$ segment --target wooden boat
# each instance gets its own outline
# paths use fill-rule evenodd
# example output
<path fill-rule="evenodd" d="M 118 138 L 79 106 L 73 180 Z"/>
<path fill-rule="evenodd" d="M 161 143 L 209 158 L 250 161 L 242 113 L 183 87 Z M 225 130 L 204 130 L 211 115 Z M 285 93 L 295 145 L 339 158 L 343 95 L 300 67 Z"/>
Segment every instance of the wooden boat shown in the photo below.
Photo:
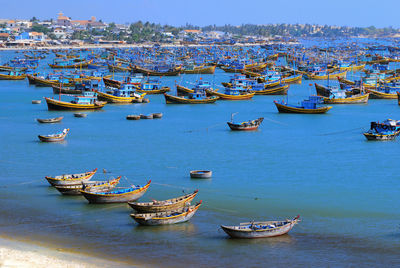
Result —
<path fill-rule="evenodd" d="M 82 61 L 77 63 L 65 65 L 52 64 L 48 64 L 51 68 L 56 69 L 61 69 L 78 68 L 85 68 L 89 66 L 87 65 L 91 63 L 91 61 Z"/>
<path fill-rule="evenodd" d="M 302 101 L 301 105 L 299 106 L 292 105 L 288 104 L 283 101 L 279 102 L 278 101 L 274 101 L 274 103 L 280 113 L 292 113 L 311 114 L 318 114 L 325 113 L 330 110 L 333 106 L 323 106 L 321 107 L 317 106 L 317 102 L 318 104 L 322 98 L 323 97 L 315 96 L 309 96 L 311 97 L 307 100 Z"/>
<path fill-rule="evenodd" d="M 129 120 L 140 120 L 141 119 L 140 115 L 127 115 L 126 119 Z"/>
<path fill-rule="evenodd" d="M 26 74 L 21 74 L 17 72 L 12 71 L 10 72 L 8 73 L 10 74 L 1 74 L 0 72 L 0 80 L 24 80 L 26 78 Z"/>
<path fill-rule="evenodd" d="M 163 114 L 161 113 L 154 113 L 152 114 L 154 119 L 158 119 L 162 118 Z"/>
<path fill-rule="evenodd" d="M 300 74 L 298 75 L 297 75 L 286 77 L 281 79 L 281 82 L 286 84 L 297 83 L 301 83 L 302 81 L 302 75 Z"/>
<path fill-rule="evenodd" d="M 370 88 L 366 88 L 365 91 L 369 93 L 370 93 L 370 98 L 373 99 L 397 99 L 397 94 L 395 93 L 387 93 L 379 91 L 375 89 Z"/>
<path fill-rule="evenodd" d="M 247 100 L 252 98 L 255 94 L 256 93 L 247 92 L 243 91 L 236 95 L 230 94 L 226 94 L 218 92 L 218 90 L 207 89 L 206 91 L 208 94 L 217 96 L 222 100 Z"/>
<path fill-rule="evenodd" d="M 176 67 L 171 70 L 163 72 L 151 70 L 139 66 L 135 66 L 132 68 L 134 72 L 137 72 L 142 73 L 146 75 L 155 76 L 175 76 L 179 75 L 181 71 L 181 67 Z"/>
<path fill-rule="evenodd" d="M 54 85 L 58 85 L 60 84 L 58 80 L 50 80 L 40 77 L 28 74 L 27 76 L 30 84 L 34 84 L 35 86 L 42 87 L 50 87 Z M 72 84 L 62 84 L 65 86 L 72 86 Z"/>
<path fill-rule="evenodd" d="M 58 100 L 53 99 L 45 97 L 46 102 L 48 107 L 48 110 L 94 110 L 103 108 L 107 103 L 108 102 L 97 101 L 93 96 L 90 101 L 83 101 L 83 99 L 88 99 L 84 96 L 77 96 L 74 101 L 69 102 Z"/>
<path fill-rule="evenodd" d="M 355 81 L 353 81 L 346 79 L 342 77 L 338 77 L 338 79 L 339 83 L 351 86 L 357 86 Z M 372 85 L 365 83 L 363 83 L 363 87 L 366 89 L 375 89 L 376 87 L 376 85 Z"/>
<path fill-rule="evenodd" d="M 188 221 L 192 218 L 200 206 L 202 202 L 201 201 L 195 205 L 169 211 L 163 212 L 152 213 L 140 214 L 134 214 L 134 213 L 130 215 L 135 221 L 141 225 L 146 225 L 150 226 L 161 225 L 174 224 Z"/>
<path fill-rule="evenodd" d="M 162 212 L 169 211 L 177 209 L 180 209 L 188 205 L 190 205 L 190 202 L 194 199 L 198 192 L 198 190 L 197 190 L 192 193 L 182 196 L 175 198 L 170 199 L 161 201 L 154 200 L 150 202 L 128 202 L 129 207 L 130 206 L 138 212 L 141 213 L 149 213 Z"/>
<path fill-rule="evenodd" d="M 116 178 L 108 181 L 88 181 L 75 184 L 65 185 L 59 185 L 54 187 L 62 194 L 65 195 L 81 195 L 81 190 L 87 189 L 90 188 L 92 192 L 93 191 L 109 191 L 116 187 L 120 181 L 121 176 L 120 176 Z"/>
<path fill-rule="evenodd" d="M 81 90 L 64 87 L 61 87 L 56 85 L 52 85 L 53 93 L 54 94 L 82 94 L 83 91 Z"/>
<path fill-rule="evenodd" d="M 63 118 L 63 116 L 59 117 L 46 119 L 35 119 L 40 123 L 56 123 L 60 122 Z"/>
<path fill-rule="evenodd" d="M 122 97 L 124 96 L 118 96 L 111 94 L 106 93 L 98 91 L 94 91 L 98 94 L 98 99 L 101 100 L 103 100 L 109 103 L 132 103 L 136 101 L 137 100 L 141 100 L 147 94 L 143 94 L 135 96 L 129 96 Z"/>
<path fill-rule="evenodd" d="M 81 118 L 87 117 L 87 114 L 85 113 L 74 113 L 74 117 Z"/>
<path fill-rule="evenodd" d="M 215 64 L 214 66 L 201 66 L 195 67 L 192 69 L 184 69 L 183 68 L 182 73 L 187 74 L 214 74 L 216 68 Z"/>
<path fill-rule="evenodd" d="M 105 85 L 111 87 L 116 88 L 120 88 L 123 82 L 121 81 L 115 80 L 110 78 L 104 77 L 103 76 L 103 81 Z"/>
<path fill-rule="evenodd" d="M 362 64 L 360 65 L 353 65 L 346 67 L 341 67 L 339 68 L 341 72 L 342 71 L 359 71 L 364 69 L 366 65 L 367 64 Z"/>
<path fill-rule="evenodd" d="M 131 67 L 130 66 L 114 65 L 108 64 L 108 68 L 110 72 L 129 72 L 133 71 Z"/>
<path fill-rule="evenodd" d="M 400 92 L 397 92 L 398 100 L 398 105 L 400 105 Z"/>
<path fill-rule="evenodd" d="M 237 226 L 227 226 L 221 225 L 222 230 L 224 230 L 230 237 L 235 238 L 248 238 L 246 239 L 255 238 L 262 238 L 273 237 L 283 235 L 288 233 L 299 221 L 299 216 L 298 216 L 291 220 L 279 221 L 275 221 L 253 222 L 241 223 Z"/>
<path fill-rule="evenodd" d="M 366 94 L 359 94 L 345 97 L 341 98 L 327 97 L 323 97 L 323 102 L 326 104 L 354 104 L 367 103 L 370 94 L 368 93 Z"/>
<path fill-rule="evenodd" d="M 41 104 L 41 100 L 32 100 L 32 104 Z"/>
<path fill-rule="evenodd" d="M 69 127 L 68 129 L 64 129 L 62 132 L 54 134 L 46 135 L 38 135 L 40 141 L 45 142 L 56 142 L 63 141 L 67 135 L 69 131 Z"/>
<path fill-rule="evenodd" d="M 221 97 L 215 96 L 214 96 L 198 99 L 193 98 L 193 99 L 182 97 L 184 96 L 175 96 L 164 93 L 164 96 L 167 104 L 202 104 L 215 103 Z"/>
<path fill-rule="evenodd" d="M 287 95 L 287 92 L 289 88 L 289 85 L 285 84 L 281 85 L 278 85 L 274 87 L 270 87 L 259 90 L 250 89 L 250 91 L 255 93 L 255 95 Z"/>
<path fill-rule="evenodd" d="M 90 187 L 89 189 L 81 190 L 82 195 L 91 203 L 124 203 L 130 201 L 134 201 L 138 199 L 145 194 L 150 185 L 151 180 L 144 186 L 134 186 L 127 188 L 122 188 L 117 190 L 100 192 L 96 191 L 91 191 Z"/>
<path fill-rule="evenodd" d="M 94 175 L 97 172 L 97 168 L 92 171 L 83 173 L 75 174 L 67 174 L 51 177 L 53 176 L 47 176 L 45 177 L 48 182 L 53 186 L 57 186 L 74 185 L 79 184 L 83 182 L 89 181 Z"/>
<path fill-rule="evenodd" d="M 308 74 L 307 77 L 308 79 L 313 80 L 328 80 L 330 78 L 346 77 L 347 72 L 345 71 L 341 72 L 335 72 L 324 75 Z"/>
<path fill-rule="evenodd" d="M 140 114 L 140 119 L 153 119 L 153 114 L 146 115 L 142 114 Z"/>
<path fill-rule="evenodd" d="M 227 122 L 227 123 L 231 130 L 236 131 L 245 131 L 256 130 L 262 122 L 264 118 L 262 117 L 255 120 L 250 120 L 246 122 L 243 122 L 239 124 L 236 124 L 232 122 Z"/>
<path fill-rule="evenodd" d="M 210 170 L 193 170 L 191 171 L 190 172 L 190 176 L 191 178 L 200 179 L 211 178 L 212 176 L 212 171 Z"/>
<path fill-rule="evenodd" d="M 363 134 L 367 139 L 368 140 L 372 140 L 376 141 L 383 140 L 394 140 L 400 133 L 400 120 L 396 120 L 388 119 L 382 122 L 371 122 L 371 126 L 369 130 Z"/>

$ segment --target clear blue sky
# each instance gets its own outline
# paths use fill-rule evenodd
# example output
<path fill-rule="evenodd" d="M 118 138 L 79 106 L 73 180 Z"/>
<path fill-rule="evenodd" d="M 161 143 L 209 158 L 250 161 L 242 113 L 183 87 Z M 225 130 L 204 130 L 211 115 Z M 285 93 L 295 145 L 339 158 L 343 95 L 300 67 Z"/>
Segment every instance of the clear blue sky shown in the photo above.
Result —
<path fill-rule="evenodd" d="M 93 16 L 106 22 L 115 22 L 119 23 L 134 22 L 139 20 L 179 26 L 188 23 L 201 26 L 212 24 L 221 25 L 227 24 L 238 25 L 245 23 L 258 24 L 281 23 L 299 23 L 322 24 L 345 26 L 366 26 L 385 27 L 392 26 L 400 29 L 400 22 L 399 18 L 400 0 L 336 0 L 330 1 L 314 0 L 223 0 L 84 0 L 1 0 L 0 18 L 30 19 L 33 15 L 41 19 L 56 18 L 59 11 L 63 11 L 65 15 L 77 19 L 88 19 Z"/>

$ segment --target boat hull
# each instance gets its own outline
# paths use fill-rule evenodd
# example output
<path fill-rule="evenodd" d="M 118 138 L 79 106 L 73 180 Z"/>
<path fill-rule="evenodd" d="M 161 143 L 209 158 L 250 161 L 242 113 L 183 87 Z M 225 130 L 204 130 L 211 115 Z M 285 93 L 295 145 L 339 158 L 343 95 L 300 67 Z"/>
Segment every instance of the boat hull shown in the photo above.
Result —
<path fill-rule="evenodd" d="M 175 96 L 164 93 L 164 96 L 167 104 L 205 104 L 214 103 L 220 98 L 215 96 L 209 97 L 208 97 L 205 99 L 189 99 L 177 96 Z"/>
<path fill-rule="evenodd" d="M 275 102 L 274 102 L 277 108 L 280 113 L 290 113 L 309 114 L 320 114 L 325 113 L 331 109 L 332 107 L 330 106 L 322 107 L 315 109 L 307 109 L 294 107 L 285 105 Z"/>
<path fill-rule="evenodd" d="M 48 98 L 45 98 L 48 108 L 48 110 L 95 110 L 103 108 L 106 104 L 106 102 L 96 102 L 99 104 L 76 104 L 68 102 L 60 101 Z"/>
<path fill-rule="evenodd" d="M 325 96 L 323 100 L 325 104 L 357 104 L 368 103 L 368 99 L 370 95 L 371 94 L 364 94 L 360 95 L 354 95 L 350 97 L 344 98 L 327 98 Z"/>
<path fill-rule="evenodd" d="M 146 192 L 150 185 L 151 181 L 149 181 L 146 185 L 136 190 L 127 193 L 119 194 L 108 194 L 106 193 L 102 194 L 94 192 L 90 192 L 82 190 L 81 192 L 84 197 L 89 201 L 89 203 L 95 204 L 106 203 L 123 203 L 136 200 L 143 196 Z"/>

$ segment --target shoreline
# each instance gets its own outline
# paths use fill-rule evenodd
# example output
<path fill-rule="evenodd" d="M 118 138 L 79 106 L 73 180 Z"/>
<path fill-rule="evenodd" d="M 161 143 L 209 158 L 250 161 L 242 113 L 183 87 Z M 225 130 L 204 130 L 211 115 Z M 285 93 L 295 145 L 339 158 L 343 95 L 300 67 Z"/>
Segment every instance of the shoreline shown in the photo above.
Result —
<path fill-rule="evenodd" d="M 37 242 L 25 239 L 19 239 L 2 234 L 0 237 L 0 267 L 9 268 L 14 267 L 41 268 L 45 266 L 52 267 L 68 268 L 73 267 L 83 267 L 87 268 L 104 267 L 140 267 L 139 265 L 125 262 L 119 262 L 89 255 L 84 253 L 75 252 L 58 247 L 47 245 L 42 245 Z"/>
<path fill-rule="evenodd" d="M 15 47 L 0 47 L 0 51 L 11 51 L 16 50 L 14 51 L 25 50 L 47 50 L 58 49 L 62 50 L 73 49 L 96 49 L 113 48 L 126 48 L 149 47 L 153 47 L 155 44 L 101 44 L 97 45 L 91 44 L 85 45 L 63 45 L 45 46 L 35 47 L 37 46 Z M 160 44 L 160 47 L 199 47 L 222 46 L 244 47 L 249 46 L 259 46 L 264 44 L 244 43 L 236 44 L 231 45 L 225 44 L 220 45 L 210 44 L 207 45 L 203 44 L 191 44 L 187 45 L 177 44 Z M 288 43 L 288 45 L 294 45 L 299 43 Z"/>

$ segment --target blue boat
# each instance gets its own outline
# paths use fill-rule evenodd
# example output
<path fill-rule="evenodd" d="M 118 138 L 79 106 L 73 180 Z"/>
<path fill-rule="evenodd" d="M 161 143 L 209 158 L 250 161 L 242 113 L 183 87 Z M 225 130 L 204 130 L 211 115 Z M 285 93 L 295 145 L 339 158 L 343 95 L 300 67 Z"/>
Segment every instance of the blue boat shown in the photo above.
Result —
<path fill-rule="evenodd" d="M 396 120 L 388 119 L 382 122 L 371 122 L 371 124 L 370 128 L 367 132 L 363 133 L 367 140 L 394 140 L 400 133 L 400 120 Z"/>

